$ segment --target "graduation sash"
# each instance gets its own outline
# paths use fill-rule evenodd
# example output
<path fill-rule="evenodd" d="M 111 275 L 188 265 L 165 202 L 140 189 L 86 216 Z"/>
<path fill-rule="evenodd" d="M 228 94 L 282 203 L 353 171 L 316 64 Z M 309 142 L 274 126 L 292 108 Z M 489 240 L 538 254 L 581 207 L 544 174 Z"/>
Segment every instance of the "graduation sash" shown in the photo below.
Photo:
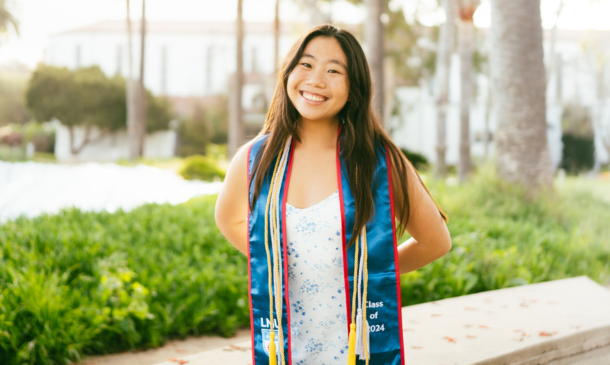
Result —
<path fill-rule="evenodd" d="M 362 253 L 369 255 L 366 266 L 368 285 L 364 298 L 366 319 L 368 323 L 367 340 L 358 339 L 361 348 L 363 340 L 371 363 L 377 365 L 405 365 L 404 357 L 400 286 L 394 212 L 390 158 L 387 149 L 382 146 L 377 147 L 377 163 L 373 182 L 374 215 L 366 225 L 366 233 L 358 243 L 346 248 L 352 233 L 355 215 L 355 204 L 345 169 L 345 164 L 340 155 L 340 138 L 338 138 L 336 158 L 338 187 L 342 217 L 343 268 L 345 287 L 349 289 L 345 294 L 348 333 L 350 333 L 354 293 L 354 274 L 358 274 L 356 283 L 362 283 Z M 266 175 L 260 194 L 253 208 L 248 215 L 248 254 L 249 296 L 253 365 L 264 365 L 276 363 L 270 356 L 270 350 L 276 349 L 277 364 L 291 364 L 290 309 L 288 290 L 288 267 L 286 229 L 286 201 L 291 172 L 294 143 L 285 143 L 285 151 L 277 156 Z M 250 176 L 258 161 L 257 157 L 268 135 L 258 136 L 248 152 L 248 195 L 251 200 L 254 191 Z M 279 203 L 275 212 L 269 209 L 268 198 L 277 197 Z M 277 255 L 274 268 L 267 264 L 274 261 L 271 242 L 276 242 Z M 275 294 L 270 301 L 270 291 L 277 287 L 281 295 Z M 357 247 L 361 253 L 359 263 L 354 259 Z M 277 176 L 281 183 L 271 186 L 273 176 Z M 355 362 L 360 365 L 365 363 L 363 354 Z M 277 226 L 276 238 L 268 226 Z M 285 169 L 281 168 L 282 157 L 285 162 Z M 359 273 L 354 273 L 354 268 L 359 269 Z M 269 312 L 273 311 L 273 322 Z M 270 267 L 273 272 L 271 282 Z"/>

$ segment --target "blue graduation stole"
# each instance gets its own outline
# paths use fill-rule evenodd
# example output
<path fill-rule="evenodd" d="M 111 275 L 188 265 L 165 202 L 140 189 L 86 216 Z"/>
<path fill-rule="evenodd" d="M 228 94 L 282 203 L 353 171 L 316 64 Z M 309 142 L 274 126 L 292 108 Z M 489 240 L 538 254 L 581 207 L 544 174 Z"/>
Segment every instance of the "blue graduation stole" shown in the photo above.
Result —
<path fill-rule="evenodd" d="M 374 216 L 366 223 L 368 254 L 368 291 L 366 315 L 369 326 L 370 342 L 370 363 L 377 365 L 396 365 L 405 363 L 404 357 L 400 284 L 394 212 L 390 158 L 386 148 L 380 145 L 377 149 L 377 164 L 373 182 Z M 248 255 L 249 295 L 252 349 L 252 365 L 269 365 L 269 348 L 271 331 L 276 331 L 275 340 L 277 352 L 283 351 L 286 364 L 292 365 L 291 357 L 290 318 L 288 288 L 288 267 L 286 230 L 285 225 L 287 188 L 289 184 L 294 144 L 293 142 L 289 151 L 287 167 L 282 177 L 283 181 L 280 192 L 281 201 L 279 214 L 281 243 L 280 248 L 280 255 L 283 272 L 281 280 L 283 299 L 281 315 L 281 325 L 283 333 L 283 343 L 279 343 L 278 336 L 279 328 L 275 311 L 273 324 L 270 320 L 270 314 L 267 253 L 265 247 L 265 216 L 272 171 L 267 172 L 260 194 L 248 218 Z M 355 215 L 355 201 L 349 186 L 344 162 L 339 153 L 340 145 L 338 140 L 337 147 L 337 178 L 342 217 L 343 262 L 345 286 L 350 288 L 345 294 L 348 332 L 350 324 L 354 278 L 355 245 L 346 248 L 352 233 Z M 248 153 L 248 194 L 251 202 L 253 194 L 253 184 L 250 180 L 250 174 L 258 161 L 257 156 L 268 135 L 262 135 L 252 144 Z M 365 360 L 357 359 L 357 364 L 365 364 Z"/>

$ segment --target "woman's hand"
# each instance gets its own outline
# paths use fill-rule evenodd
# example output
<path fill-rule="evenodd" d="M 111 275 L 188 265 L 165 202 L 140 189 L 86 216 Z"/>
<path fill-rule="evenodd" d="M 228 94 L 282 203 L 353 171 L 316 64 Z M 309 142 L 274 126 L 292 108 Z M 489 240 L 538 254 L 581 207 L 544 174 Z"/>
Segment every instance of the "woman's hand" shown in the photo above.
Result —
<path fill-rule="evenodd" d="M 407 162 L 408 193 L 410 212 L 406 230 L 412 237 L 398 247 L 399 269 L 401 275 L 421 268 L 446 254 L 451 248 L 451 238 L 447 227 L 434 201 L 419 179 L 415 170 L 410 163 Z M 397 169 L 392 169 L 393 188 L 395 211 L 395 216 L 398 220 L 404 208 L 403 203 L 404 197 L 398 181 L 406 177 L 397 175 Z"/>
<path fill-rule="evenodd" d="M 241 252 L 247 255 L 247 243 L 248 229 L 247 224 L 248 208 L 248 178 L 247 174 L 248 156 L 250 145 L 255 141 L 251 141 L 240 149 L 236 154 L 229 166 L 225 179 L 218 196 L 215 209 L 215 218 L 216 224 L 221 232 L 227 239 L 232 244 Z"/>

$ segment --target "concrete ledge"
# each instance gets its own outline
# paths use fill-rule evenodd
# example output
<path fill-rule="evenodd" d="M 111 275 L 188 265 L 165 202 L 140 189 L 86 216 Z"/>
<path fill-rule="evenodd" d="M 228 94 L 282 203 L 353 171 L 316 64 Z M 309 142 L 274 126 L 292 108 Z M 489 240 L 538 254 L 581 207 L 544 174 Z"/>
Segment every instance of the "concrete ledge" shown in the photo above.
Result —
<path fill-rule="evenodd" d="M 403 323 L 406 365 L 533 365 L 538 364 L 561 365 L 575 364 L 584 365 L 610 365 L 610 291 L 584 276 L 549 282 L 481 293 L 403 308 Z M 188 365 L 246 365 L 252 363 L 250 341 L 235 345 L 184 357 Z M 157 365 L 173 365 L 178 362 L 167 361 Z"/>

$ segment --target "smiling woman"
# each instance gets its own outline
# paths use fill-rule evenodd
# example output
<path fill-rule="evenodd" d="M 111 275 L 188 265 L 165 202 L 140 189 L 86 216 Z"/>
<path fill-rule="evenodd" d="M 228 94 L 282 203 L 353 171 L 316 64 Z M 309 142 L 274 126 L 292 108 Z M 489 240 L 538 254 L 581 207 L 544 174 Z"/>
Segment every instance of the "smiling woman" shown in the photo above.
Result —
<path fill-rule="evenodd" d="M 237 249 L 248 255 L 249 289 L 253 364 L 356 364 L 356 355 L 368 364 L 371 360 L 376 364 L 404 364 L 400 294 L 400 274 L 418 269 L 444 255 L 451 248 L 451 239 L 445 223 L 446 217 L 431 197 L 416 171 L 384 131 L 372 107 L 372 81 L 364 52 L 352 34 L 330 25 L 311 28 L 294 44 L 283 63 L 265 126 L 259 136 L 239 151 L 231 163 L 216 205 L 216 221 L 220 230 Z M 413 237 L 397 247 L 397 229 L 400 234 L 406 230 Z"/>

